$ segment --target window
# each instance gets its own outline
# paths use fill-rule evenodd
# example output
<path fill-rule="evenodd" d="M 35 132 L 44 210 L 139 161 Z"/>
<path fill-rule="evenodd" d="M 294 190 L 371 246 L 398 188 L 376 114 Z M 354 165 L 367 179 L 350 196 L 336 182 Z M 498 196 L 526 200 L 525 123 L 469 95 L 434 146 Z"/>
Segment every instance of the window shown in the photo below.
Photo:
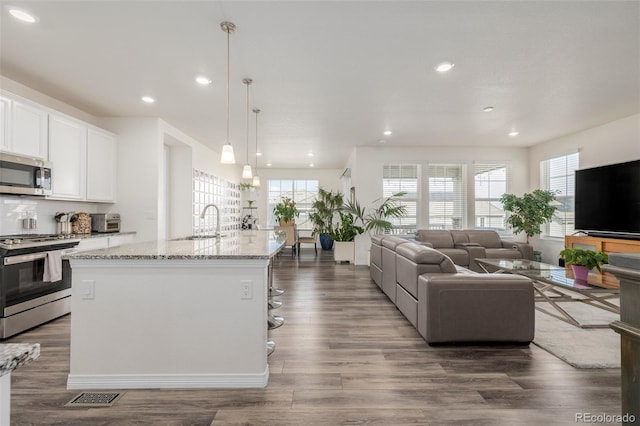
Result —
<path fill-rule="evenodd" d="M 398 164 L 394 165 L 385 165 L 383 169 L 383 197 L 387 198 L 398 192 L 407 192 L 401 199 L 400 204 L 406 207 L 407 215 L 401 218 L 390 218 L 389 220 L 399 232 L 415 231 L 417 226 L 418 183 L 418 166 L 414 164 Z"/>
<path fill-rule="evenodd" d="M 204 219 L 199 218 L 206 205 L 210 204 L 214 204 L 220 208 L 220 214 L 221 232 L 236 230 L 240 229 L 240 193 L 239 186 L 235 184 L 202 171 L 195 169 L 193 171 L 193 187 L 192 194 L 193 200 L 192 219 L 193 235 L 210 234 L 215 233 L 216 223 L 215 210 L 209 209 Z"/>
<path fill-rule="evenodd" d="M 579 152 L 567 155 L 553 158 L 541 162 L 541 188 L 549 190 L 555 193 L 558 202 L 557 209 L 551 222 L 544 227 L 543 231 L 543 235 L 554 237 L 563 237 L 574 232 L 574 211 L 575 171 L 579 166 Z"/>
<path fill-rule="evenodd" d="M 428 169 L 429 191 L 429 229 L 461 229 L 465 227 L 466 220 L 465 215 L 465 189 L 464 165 L 458 164 L 429 164 Z"/>
<path fill-rule="evenodd" d="M 294 201 L 300 214 L 296 221 L 298 228 L 307 229 L 311 229 L 312 225 L 309 221 L 309 215 L 313 202 L 317 196 L 319 185 L 319 180 L 312 180 L 270 179 L 268 182 L 268 223 L 275 224 L 275 217 L 273 214 L 273 210 L 276 204 L 280 202 L 283 197 L 289 197 Z"/>
<path fill-rule="evenodd" d="M 503 194 L 507 192 L 508 172 L 508 167 L 504 164 L 475 164 L 474 169 L 475 211 L 475 219 L 474 224 L 476 228 L 487 228 L 505 230 L 505 213 L 500 199 Z"/>

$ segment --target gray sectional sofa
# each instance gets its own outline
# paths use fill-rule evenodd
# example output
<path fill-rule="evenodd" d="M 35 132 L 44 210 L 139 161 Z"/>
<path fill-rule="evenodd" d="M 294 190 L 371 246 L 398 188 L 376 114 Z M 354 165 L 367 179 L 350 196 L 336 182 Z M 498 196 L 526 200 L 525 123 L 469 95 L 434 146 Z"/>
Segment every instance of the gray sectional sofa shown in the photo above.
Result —
<path fill-rule="evenodd" d="M 519 259 L 533 260 L 533 249 L 531 245 L 525 243 L 502 240 L 497 232 L 489 230 L 418 230 L 415 237 L 416 241 L 430 246 L 449 256 L 456 265 L 462 266 L 478 272 L 482 271 L 475 261 L 476 258 L 496 258 Z"/>
<path fill-rule="evenodd" d="M 413 241 L 391 236 L 375 235 L 372 239 L 370 263 L 371 277 L 428 343 L 479 342 L 504 342 L 529 343 L 534 338 L 535 317 L 533 284 L 527 277 L 505 274 L 480 274 L 455 264 L 450 257 L 441 251 Z"/>

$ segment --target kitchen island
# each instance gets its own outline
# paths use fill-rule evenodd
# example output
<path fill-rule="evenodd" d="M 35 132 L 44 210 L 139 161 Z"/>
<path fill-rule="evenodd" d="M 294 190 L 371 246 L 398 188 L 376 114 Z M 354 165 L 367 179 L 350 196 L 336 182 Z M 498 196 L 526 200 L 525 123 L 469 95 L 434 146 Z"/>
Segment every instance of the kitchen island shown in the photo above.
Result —
<path fill-rule="evenodd" d="M 272 231 L 253 230 L 233 233 L 221 239 L 209 238 L 143 242 L 69 255 L 73 275 L 72 298 L 70 371 L 67 382 L 67 389 L 190 388 L 265 387 L 268 381 L 267 348 L 267 303 L 271 261 L 282 247 L 285 239 Z"/>

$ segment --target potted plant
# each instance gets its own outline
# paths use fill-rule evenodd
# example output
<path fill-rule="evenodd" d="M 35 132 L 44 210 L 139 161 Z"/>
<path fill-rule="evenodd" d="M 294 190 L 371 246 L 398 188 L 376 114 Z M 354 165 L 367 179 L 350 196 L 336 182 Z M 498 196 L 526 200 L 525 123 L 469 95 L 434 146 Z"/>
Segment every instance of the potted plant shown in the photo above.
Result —
<path fill-rule="evenodd" d="M 339 211 L 339 222 L 335 224 L 331 233 L 331 238 L 335 241 L 334 259 L 336 262 L 345 261 L 352 263 L 354 262 L 355 250 L 355 237 L 364 232 L 364 227 L 355 224 L 356 219 L 353 214 L 347 211 Z"/>
<path fill-rule="evenodd" d="M 299 212 L 294 201 L 288 197 L 282 197 L 282 200 L 274 207 L 273 212 L 277 221 L 282 225 L 295 223 L 295 217 L 299 217 Z"/>
<path fill-rule="evenodd" d="M 333 226 L 334 220 L 343 204 L 343 194 L 339 192 L 328 191 L 320 187 L 317 198 L 313 202 L 311 211 L 309 215 L 309 219 L 313 225 L 315 233 L 319 235 L 321 247 L 325 250 L 330 250 L 333 246 L 333 240 L 331 236 L 334 230 Z"/>
<path fill-rule="evenodd" d="M 608 263 L 608 255 L 601 251 L 595 251 L 578 248 L 565 248 L 560 253 L 560 257 L 564 260 L 566 265 L 571 265 L 575 279 L 586 281 L 590 270 L 595 268 L 601 273 L 601 265 L 604 263 Z"/>
<path fill-rule="evenodd" d="M 500 200 L 503 205 L 504 211 L 508 213 L 506 220 L 506 224 L 512 229 L 514 233 L 525 233 L 527 244 L 530 244 L 530 238 L 541 233 L 541 226 L 552 219 L 557 207 L 551 204 L 556 199 L 555 195 L 552 191 L 536 189 L 531 193 L 526 193 L 519 197 L 513 194 L 503 194 Z M 541 261 L 541 253 L 534 251 L 534 260 Z"/>

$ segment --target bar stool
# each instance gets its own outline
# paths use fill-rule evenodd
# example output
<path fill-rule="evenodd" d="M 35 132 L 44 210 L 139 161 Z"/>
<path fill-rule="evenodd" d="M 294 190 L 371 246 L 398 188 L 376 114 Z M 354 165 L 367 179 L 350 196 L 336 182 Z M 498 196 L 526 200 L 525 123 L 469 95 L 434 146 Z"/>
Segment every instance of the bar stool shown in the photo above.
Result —
<path fill-rule="evenodd" d="M 281 307 L 282 303 L 281 301 L 275 299 L 271 299 L 271 297 L 268 301 L 268 310 L 276 309 L 280 307 Z"/>
<path fill-rule="evenodd" d="M 269 315 L 268 318 L 268 330 L 272 330 L 281 327 L 284 323 L 284 318 L 280 316 L 273 315 Z"/>
<path fill-rule="evenodd" d="M 274 341 L 270 339 L 268 339 L 266 343 L 267 347 L 267 355 L 269 356 L 275 351 L 276 345 Z"/>

